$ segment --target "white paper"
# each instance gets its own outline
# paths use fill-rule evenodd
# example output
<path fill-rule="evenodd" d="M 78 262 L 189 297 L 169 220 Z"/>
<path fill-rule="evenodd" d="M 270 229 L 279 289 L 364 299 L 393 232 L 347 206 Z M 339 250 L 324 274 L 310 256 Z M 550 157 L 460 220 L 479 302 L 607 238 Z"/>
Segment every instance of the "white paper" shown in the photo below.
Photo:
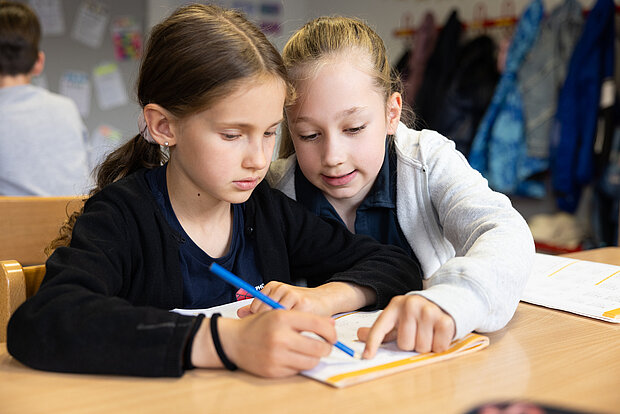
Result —
<path fill-rule="evenodd" d="M 98 48 L 102 45 L 103 38 L 109 17 L 109 13 L 104 3 L 92 0 L 88 0 L 81 3 L 78 9 L 72 33 L 72 37 L 76 40 L 84 44 L 93 48 Z"/>
<path fill-rule="evenodd" d="M 111 109 L 128 104 L 128 98 L 125 85 L 122 78 L 118 65 L 114 63 L 105 63 L 96 67 L 93 71 L 93 76 L 98 104 L 102 110 Z"/>
<path fill-rule="evenodd" d="M 417 352 L 410 352 L 399 350 L 395 342 L 383 343 L 379 348 L 374 358 L 367 360 L 352 358 L 340 350 L 334 347 L 330 355 L 321 359 L 320 363 L 313 369 L 301 372 L 303 375 L 336 387 L 344 387 L 442 360 L 448 359 L 486 347 L 489 343 L 489 339 L 485 336 L 474 334 L 470 334 L 460 340 L 453 342 L 447 351 L 440 353 L 431 353 L 421 354 Z M 374 312 L 353 312 L 336 318 L 336 329 L 339 341 L 353 349 L 356 355 L 361 355 L 366 345 L 357 339 L 357 330 L 361 327 L 370 327 L 382 311 Z"/>
<path fill-rule="evenodd" d="M 87 74 L 79 71 L 67 71 L 61 77 L 59 85 L 59 92 L 64 95 L 70 98 L 75 102 L 82 117 L 87 117 L 90 111 L 90 100 L 91 96 L 90 85 Z"/>
<path fill-rule="evenodd" d="M 301 372 L 300 374 L 335 387 L 344 387 L 415 367 L 465 354 L 488 346 L 490 340 L 485 336 L 474 334 L 469 334 L 465 338 L 453 342 L 449 350 L 437 354 L 433 353 L 421 354 L 414 352 L 407 352 L 399 350 L 394 342 L 382 344 L 374 358 L 369 360 L 355 359 L 334 346 L 330 355 L 321 359 L 320 363 L 313 369 Z M 366 345 L 357 339 L 357 328 L 362 327 L 371 327 L 381 311 L 374 312 L 352 312 L 333 316 L 337 320 L 335 324 L 338 340 L 353 349 L 357 355 L 361 355 Z M 239 301 L 207 309 L 175 309 L 171 311 L 187 315 L 196 315 L 202 313 L 208 317 L 216 312 L 220 312 L 224 317 L 237 318 L 237 309 L 250 304 L 253 299 Z M 314 333 L 304 333 L 310 336 L 318 338 Z"/>
<path fill-rule="evenodd" d="M 620 323 L 620 317 L 607 316 L 603 314 L 613 314 L 614 310 L 620 309 L 620 266 L 611 265 L 550 255 L 536 254 L 533 270 L 522 297 L 523 301 L 547 307 L 566 311 L 612 322 Z"/>
<path fill-rule="evenodd" d="M 43 36 L 56 35 L 60 35 L 64 34 L 65 30 L 64 16 L 62 12 L 62 8 L 60 0 L 30 0 L 29 4 L 35 12 L 40 20 Z"/>
<path fill-rule="evenodd" d="M 222 316 L 228 318 L 239 319 L 236 312 L 240 308 L 247 305 L 250 305 L 253 299 L 246 299 L 226 304 L 210 308 L 202 309 L 174 309 L 171 311 L 185 315 L 196 315 L 203 314 L 207 317 L 217 312 L 221 313 Z"/>

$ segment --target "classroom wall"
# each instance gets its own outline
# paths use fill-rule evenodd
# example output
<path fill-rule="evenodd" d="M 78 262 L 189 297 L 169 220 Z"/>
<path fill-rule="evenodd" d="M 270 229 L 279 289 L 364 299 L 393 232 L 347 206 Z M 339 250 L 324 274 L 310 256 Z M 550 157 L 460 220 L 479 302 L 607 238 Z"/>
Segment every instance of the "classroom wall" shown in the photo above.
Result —
<path fill-rule="evenodd" d="M 138 61 L 133 59 L 117 61 L 111 33 L 111 24 L 113 19 L 120 16 L 132 16 L 145 40 L 151 27 L 187 1 L 179 0 L 21 0 L 33 4 L 48 5 L 56 3 L 60 5 L 65 27 L 63 33 L 43 36 L 42 48 L 47 54 L 47 65 L 42 78 L 35 81 L 46 85 L 52 92 L 60 92 L 60 78 L 68 71 L 78 71 L 87 74 L 91 97 L 87 100 L 90 108 L 83 117 L 90 134 L 90 139 L 93 149 L 93 163 L 99 160 L 104 152 L 137 134 L 136 119 L 139 109 L 135 101 L 134 87 L 138 69 Z M 253 21 L 268 28 L 268 37 L 280 50 L 289 36 L 308 20 L 321 15 L 339 14 L 357 16 L 367 20 L 385 40 L 390 60 L 394 63 L 401 55 L 405 49 L 408 39 L 394 36 L 395 30 L 408 26 L 417 27 L 426 11 L 434 12 L 437 22 L 443 23 L 453 9 L 457 9 L 462 21 L 470 22 L 483 14 L 492 19 L 508 15 L 519 15 L 532 0 L 298 0 L 216 0 L 221 6 L 242 8 Z M 90 47 L 75 39 L 72 32 L 80 7 L 88 1 L 104 5 L 109 17 L 100 46 Z M 93 70 L 105 61 L 115 64 L 122 79 L 127 96 L 127 103 L 107 108 L 101 108 L 93 82 Z M 549 10 L 564 0 L 544 0 L 545 6 Z M 596 0 L 579 0 L 586 8 L 590 8 Z"/>
<path fill-rule="evenodd" d="M 61 90 L 62 78 L 70 71 L 80 72 L 87 77 L 87 85 L 90 95 L 86 102 L 81 102 L 77 105 L 82 111 L 84 121 L 90 134 L 90 143 L 93 149 L 92 164 L 98 160 L 101 154 L 121 141 L 137 133 L 136 118 L 140 108 L 135 102 L 134 86 L 138 70 L 138 59 L 118 60 L 112 38 L 111 30 L 117 17 L 128 16 L 134 19 L 140 33 L 144 32 L 146 0 L 121 1 L 117 0 L 99 2 L 106 8 L 95 16 L 108 16 L 100 37 L 97 28 L 98 19 L 92 15 L 88 25 L 74 35 L 74 30 L 82 13 L 81 7 L 85 4 L 85 0 L 62 0 L 58 1 L 32 0 L 27 2 L 34 7 L 40 4 L 45 8 L 38 10 L 44 13 L 52 24 L 52 33 L 45 33 L 45 26 L 40 48 L 46 53 L 46 63 L 43 76 L 34 81 L 57 93 Z M 125 102 L 110 88 L 105 88 L 109 96 L 100 96 L 94 84 L 94 71 L 99 67 L 98 78 L 104 83 L 111 76 L 116 76 L 117 72 L 108 72 L 113 67 L 117 68 L 126 96 Z M 47 7 L 58 3 L 64 30 L 58 30 L 57 15 Z M 73 84 L 74 90 L 82 97 L 82 79 Z M 113 64 L 106 73 L 104 64 Z M 91 46 L 84 43 L 85 39 L 91 39 Z M 98 38 L 102 42 L 94 47 Z M 93 32 L 89 33 L 83 31 L 89 29 Z M 65 86 L 72 87 L 66 81 Z M 103 97 L 103 106 L 99 100 Z"/>

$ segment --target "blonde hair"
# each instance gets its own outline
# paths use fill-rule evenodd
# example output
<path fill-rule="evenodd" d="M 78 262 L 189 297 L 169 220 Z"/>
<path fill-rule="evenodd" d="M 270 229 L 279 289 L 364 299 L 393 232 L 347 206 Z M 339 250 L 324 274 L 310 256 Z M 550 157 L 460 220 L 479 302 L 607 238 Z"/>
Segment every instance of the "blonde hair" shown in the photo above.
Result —
<path fill-rule="evenodd" d="M 312 75 L 324 64 L 331 60 L 345 56 L 355 58 L 360 56 L 364 63 L 364 68 L 372 78 L 378 92 L 387 100 L 395 92 L 402 93 L 402 84 L 398 75 L 392 68 L 388 60 L 384 43 L 378 34 L 366 23 L 360 19 L 340 16 L 328 17 L 324 16 L 308 22 L 289 39 L 283 50 L 282 56 L 292 82 L 297 82 Z M 279 158 L 286 158 L 295 152 L 286 119 L 282 129 L 282 136 L 279 149 Z"/>

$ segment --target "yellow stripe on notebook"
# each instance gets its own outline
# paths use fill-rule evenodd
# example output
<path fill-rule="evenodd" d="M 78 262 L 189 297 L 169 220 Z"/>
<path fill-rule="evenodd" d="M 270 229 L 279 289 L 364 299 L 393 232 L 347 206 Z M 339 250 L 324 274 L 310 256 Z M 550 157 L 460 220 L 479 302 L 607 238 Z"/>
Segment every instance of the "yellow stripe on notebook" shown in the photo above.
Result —
<path fill-rule="evenodd" d="M 602 283 L 610 278 L 615 275 L 619 273 L 620 273 L 620 271 L 616 271 L 616 272 L 605 278 L 595 284 L 596 285 L 598 285 Z"/>
<path fill-rule="evenodd" d="M 567 264 L 561 268 L 552 273 L 548 275 L 547 276 L 547 277 L 554 276 L 552 275 L 556 274 L 567 267 L 579 262 L 578 260 Z"/>
<path fill-rule="evenodd" d="M 616 309 L 610 310 L 603 313 L 602 316 L 614 319 L 620 319 L 620 308 L 618 308 Z"/>
<path fill-rule="evenodd" d="M 459 352 L 473 343 L 481 342 L 471 346 L 466 350 L 473 350 L 480 347 L 486 347 L 488 344 L 488 338 L 475 334 L 470 334 L 461 340 L 456 342 L 452 347 L 445 351 L 440 353 L 426 353 L 380 365 L 360 370 L 345 373 L 329 377 L 325 382 L 332 384 L 336 384 L 344 380 L 384 371 L 388 371 L 398 367 L 421 363 L 422 361 L 444 357 L 451 354 L 459 354 Z"/>

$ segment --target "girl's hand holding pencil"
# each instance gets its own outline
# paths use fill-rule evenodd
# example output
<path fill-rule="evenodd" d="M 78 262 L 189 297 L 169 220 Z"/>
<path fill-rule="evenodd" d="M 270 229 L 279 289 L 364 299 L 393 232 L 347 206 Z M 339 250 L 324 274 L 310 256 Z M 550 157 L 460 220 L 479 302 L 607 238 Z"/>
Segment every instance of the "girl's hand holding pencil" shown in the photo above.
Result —
<path fill-rule="evenodd" d="M 228 358 L 242 369 L 256 375 L 267 377 L 283 377 L 295 375 L 301 371 L 313 368 L 318 364 L 321 358 L 330 354 L 333 345 L 337 340 L 334 320 L 330 317 L 315 315 L 303 312 L 275 310 L 270 312 L 264 312 L 241 319 L 218 318 L 218 330 L 222 346 Z M 207 361 L 218 361 L 211 336 L 208 322 L 204 321 L 196 334 L 192 348 L 192 363 L 198 367 L 210 367 Z M 303 331 L 315 333 L 326 340 L 302 335 Z"/>

